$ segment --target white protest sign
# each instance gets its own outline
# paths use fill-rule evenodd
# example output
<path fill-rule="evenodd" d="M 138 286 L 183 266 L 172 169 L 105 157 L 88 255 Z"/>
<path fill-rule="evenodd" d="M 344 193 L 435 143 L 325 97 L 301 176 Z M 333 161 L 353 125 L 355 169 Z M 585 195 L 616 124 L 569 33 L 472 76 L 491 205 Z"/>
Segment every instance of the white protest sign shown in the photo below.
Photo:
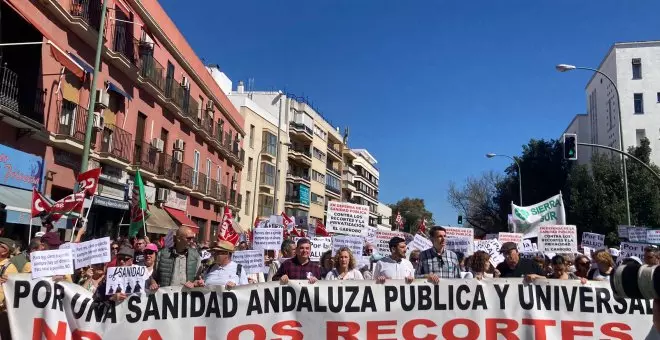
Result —
<path fill-rule="evenodd" d="M 343 235 L 336 235 L 332 237 L 332 251 L 333 257 L 341 247 L 345 247 L 349 248 L 355 257 L 362 255 L 364 245 L 364 241 L 362 237 Z"/>
<path fill-rule="evenodd" d="M 622 242 L 620 246 L 620 253 L 617 259 L 617 263 L 620 263 L 624 259 L 632 256 L 636 256 L 640 259 L 644 259 L 644 249 L 648 246 L 647 244 L 627 242 Z"/>
<path fill-rule="evenodd" d="M 280 250 L 283 239 L 283 228 L 254 228 L 253 231 L 253 235 L 252 246 L 253 250 Z"/>
<path fill-rule="evenodd" d="M 376 234 L 379 228 L 375 227 L 367 226 L 363 231 L 363 236 L 366 243 L 375 244 L 377 241 Z"/>
<path fill-rule="evenodd" d="M 595 233 L 587 232 L 583 232 L 582 237 L 582 246 L 594 249 L 599 249 L 604 248 L 604 245 L 605 235 Z"/>
<path fill-rule="evenodd" d="M 576 226 L 572 225 L 541 225 L 538 230 L 538 247 L 541 252 L 548 253 L 577 253 L 577 247 Z"/>
<path fill-rule="evenodd" d="M 357 257 L 356 258 L 357 264 L 357 268 L 359 269 L 370 265 L 370 256 L 359 256 Z"/>
<path fill-rule="evenodd" d="M 134 265 L 133 266 L 117 267 L 108 267 L 106 274 L 106 295 L 112 295 L 118 293 L 130 294 L 143 292 L 146 279 L 149 277 L 146 272 L 146 267 Z"/>
<path fill-rule="evenodd" d="M 523 234 L 521 233 L 500 232 L 497 239 L 499 240 L 501 244 L 508 242 L 513 242 L 519 245 L 521 245 L 523 240 Z"/>
<path fill-rule="evenodd" d="M 455 252 L 460 252 L 466 255 L 471 255 L 473 252 L 473 246 L 474 232 L 472 228 L 445 227 L 446 233 L 446 248 Z"/>
<path fill-rule="evenodd" d="M 72 245 L 75 243 L 67 242 L 62 244 L 57 248 L 61 250 L 64 249 L 72 249 Z"/>
<path fill-rule="evenodd" d="M 647 229 L 649 228 L 643 227 L 630 227 L 626 230 L 628 230 L 628 240 L 631 242 L 646 243 L 647 241 L 646 236 L 647 238 Z"/>
<path fill-rule="evenodd" d="M 432 241 L 418 234 L 416 234 L 413 239 L 413 240 L 409 245 L 409 249 L 423 251 L 432 247 L 433 247 Z"/>
<path fill-rule="evenodd" d="M 327 232 L 355 236 L 362 236 L 363 229 L 368 226 L 369 216 L 369 206 L 353 204 L 344 202 L 330 201 L 328 203 L 326 225 Z"/>
<path fill-rule="evenodd" d="M 624 238 L 628 239 L 628 228 L 631 226 L 623 225 L 618 225 L 617 230 L 619 238 Z"/>
<path fill-rule="evenodd" d="M 474 251 L 484 251 L 490 255 L 490 261 L 494 267 L 500 263 L 504 261 L 504 257 L 499 252 L 501 244 L 500 240 L 494 239 L 487 240 L 474 240 Z"/>
<path fill-rule="evenodd" d="M 232 257 L 232 261 L 240 264 L 247 274 L 252 274 L 259 273 L 263 271 L 264 263 L 264 255 L 262 251 L 256 250 L 247 250 L 243 251 L 237 251 L 233 253 Z"/>
<path fill-rule="evenodd" d="M 77 269 L 94 264 L 111 262 L 110 247 L 110 238 L 108 237 L 98 239 L 94 239 L 79 243 L 74 243 L 72 248 L 75 258 L 75 269 Z"/>
<path fill-rule="evenodd" d="M 583 246 L 583 255 L 584 255 L 590 259 L 592 258 L 591 256 L 593 251 L 595 251 L 592 248 Z"/>
<path fill-rule="evenodd" d="M 647 230 L 647 234 L 646 241 L 648 243 L 657 245 L 660 244 L 660 230 Z"/>
<path fill-rule="evenodd" d="M 73 255 L 71 249 L 58 249 L 56 250 L 47 250 L 37 251 L 30 253 L 30 259 L 32 266 L 32 278 L 34 279 L 44 277 L 60 275 L 69 275 L 74 273 L 73 262 Z"/>
<path fill-rule="evenodd" d="M 284 224 L 283 220 L 283 216 L 279 215 L 271 215 L 269 218 L 269 224 L 274 227 L 275 226 L 283 226 Z"/>
<path fill-rule="evenodd" d="M 312 244 L 310 257 L 310 261 L 314 261 L 318 262 L 323 254 L 324 253 L 332 249 L 332 237 L 314 237 L 312 238 L 308 238 Z M 296 237 L 293 241 L 297 243 L 300 238 Z"/>
<path fill-rule="evenodd" d="M 399 237 L 405 240 L 405 234 L 402 232 L 378 231 L 376 235 L 377 240 L 376 245 L 376 250 L 379 255 L 386 256 L 390 256 L 391 254 L 389 247 L 389 241 L 394 237 Z"/>
<path fill-rule="evenodd" d="M 524 239 L 522 243 L 523 245 L 523 252 L 532 252 L 536 251 L 535 247 L 533 245 L 531 240 L 529 239 Z"/>

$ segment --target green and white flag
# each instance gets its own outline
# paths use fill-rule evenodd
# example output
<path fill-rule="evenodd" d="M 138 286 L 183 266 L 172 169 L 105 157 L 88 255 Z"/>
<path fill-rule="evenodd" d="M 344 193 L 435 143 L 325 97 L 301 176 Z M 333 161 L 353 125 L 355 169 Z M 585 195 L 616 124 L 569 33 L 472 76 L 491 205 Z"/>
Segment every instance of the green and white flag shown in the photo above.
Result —
<path fill-rule="evenodd" d="M 517 227 L 517 232 L 524 234 L 524 238 L 528 238 L 537 237 L 538 227 L 545 225 L 566 225 L 566 220 L 565 209 L 561 193 L 546 200 L 530 206 L 523 207 L 517 206 L 512 202 L 512 218 Z"/>
<path fill-rule="evenodd" d="M 131 218 L 128 236 L 130 237 L 134 237 L 139 233 L 140 228 L 144 228 L 146 234 L 146 228 L 145 221 L 149 215 L 146 201 L 144 185 L 141 176 L 139 169 L 136 173 L 132 192 L 131 203 Z"/>

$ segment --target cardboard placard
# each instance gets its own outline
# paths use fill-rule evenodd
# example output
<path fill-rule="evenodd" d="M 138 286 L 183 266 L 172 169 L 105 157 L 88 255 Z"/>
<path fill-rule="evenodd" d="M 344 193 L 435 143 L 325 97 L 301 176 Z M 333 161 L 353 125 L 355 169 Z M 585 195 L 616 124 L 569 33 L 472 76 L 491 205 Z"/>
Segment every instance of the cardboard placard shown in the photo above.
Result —
<path fill-rule="evenodd" d="M 577 253 L 577 247 L 576 226 L 572 225 L 545 225 L 539 227 L 538 238 L 538 245 L 539 251 L 546 253 Z"/>

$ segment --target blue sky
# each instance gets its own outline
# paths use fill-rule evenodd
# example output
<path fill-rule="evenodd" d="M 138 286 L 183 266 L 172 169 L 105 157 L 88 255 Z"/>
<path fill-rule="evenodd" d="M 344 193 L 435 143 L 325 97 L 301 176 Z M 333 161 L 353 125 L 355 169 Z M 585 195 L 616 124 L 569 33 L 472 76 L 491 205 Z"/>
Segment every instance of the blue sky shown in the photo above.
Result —
<path fill-rule="evenodd" d="M 424 198 L 437 223 L 456 224 L 456 212 L 447 202 L 447 189 L 450 181 L 460 182 L 489 170 L 503 171 L 508 164 L 505 158 L 485 159 L 484 154 L 489 152 L 516 155 L 530 138 L 558 138 L 575 114 L 586 112 L 584 88 L 590 74 L 580 71 L 564 74 L 554 71 L 554 64 L 565 63 L 596 67 L 613 42 L 660 39 L 659 25 L 660 1 L 624 1 L 616 0 L 486 1 L 305 0 L 259 1 L 159 0 L 201 58 L 220 67 L 234 82 L 254 78 L 256 90 L 283 89 L 309 98 L 334 125 L 350 126 L 350 147 L 368 149 L 377 159 L 380 172 L 380 200 L 388 204 L 406 196 Z"/>

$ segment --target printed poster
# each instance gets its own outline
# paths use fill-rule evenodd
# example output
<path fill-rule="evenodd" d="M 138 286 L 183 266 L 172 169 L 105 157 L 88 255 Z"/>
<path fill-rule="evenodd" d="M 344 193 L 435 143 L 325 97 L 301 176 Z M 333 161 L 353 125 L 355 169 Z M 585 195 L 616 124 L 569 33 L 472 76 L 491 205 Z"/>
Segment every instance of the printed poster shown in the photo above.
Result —
<path fill-rule="evenodd" d="M 369 207 L 365 205 L 359 205 L 350 203 L 334 201 L 328 202 L 326 225 L 326 228 L 329 233 L 333 233 L 354 236 L 362 236 L 364 228 L 368 227 L 369 215 Z"/>
<path fill-rule="evenodd" d="M 539 251 L 546 253 L 577 253 L 577 247 L 576 226 L 572 225 L 544 225 L 539 227 L 538 245 Z"/>

